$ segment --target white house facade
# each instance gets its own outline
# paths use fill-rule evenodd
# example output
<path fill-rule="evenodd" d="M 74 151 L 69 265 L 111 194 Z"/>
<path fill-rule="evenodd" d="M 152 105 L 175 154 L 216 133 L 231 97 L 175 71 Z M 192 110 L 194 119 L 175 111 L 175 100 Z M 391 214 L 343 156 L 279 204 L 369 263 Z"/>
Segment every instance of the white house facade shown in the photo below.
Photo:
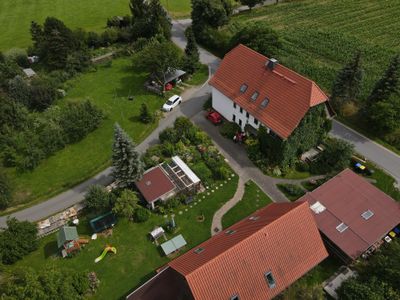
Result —
<path fill-rule="evenodd" d="M 226 120 L 234 122 L 240 126 L 243 131 L 246 125 L 247 124 L 251 125 L 254 129 L 258 129 L 260 125 L 260 121 L 249 113 L 243 108 L 227 97 L 218 90 L 212 86 L 212 107 L 222 115 Z"/>

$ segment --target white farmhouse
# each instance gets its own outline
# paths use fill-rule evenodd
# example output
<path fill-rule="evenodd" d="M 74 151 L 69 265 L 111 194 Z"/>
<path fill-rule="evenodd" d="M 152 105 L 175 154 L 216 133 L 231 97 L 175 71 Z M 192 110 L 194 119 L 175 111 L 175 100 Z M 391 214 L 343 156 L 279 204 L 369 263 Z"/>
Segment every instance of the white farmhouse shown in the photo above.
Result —
<path fill-rule="evenodd" d="M 243 45 L 239 45 L 226 54 L 216 73 L 209 83 L 212 87 L 212 107 L 226 119 L 237 123 L 244 130 L 249 131 L 258 129 L 260 125 L 265 126 L 268 133 L 274 134 L 285 140 L 291 135 L 310 108 L 325 103 L 329 109 L 327 95 L 318 87 L 316 83 L 283 66 L 275 59 L 270 59 Z"/>

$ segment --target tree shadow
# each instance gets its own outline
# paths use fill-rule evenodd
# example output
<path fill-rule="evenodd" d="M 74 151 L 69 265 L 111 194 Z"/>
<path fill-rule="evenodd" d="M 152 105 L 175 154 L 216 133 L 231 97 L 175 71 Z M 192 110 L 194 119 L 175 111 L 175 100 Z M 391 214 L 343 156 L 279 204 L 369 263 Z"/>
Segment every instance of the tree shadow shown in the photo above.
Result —
<path fill-rule="evenodd" d="M 47 243 L 44 248 L 44 256 L 46 259 L 53 256 L 57 255 L 59 251 L 58 250 L 57 243 L 56 241 L 52 241 L 48 243 Z"/>

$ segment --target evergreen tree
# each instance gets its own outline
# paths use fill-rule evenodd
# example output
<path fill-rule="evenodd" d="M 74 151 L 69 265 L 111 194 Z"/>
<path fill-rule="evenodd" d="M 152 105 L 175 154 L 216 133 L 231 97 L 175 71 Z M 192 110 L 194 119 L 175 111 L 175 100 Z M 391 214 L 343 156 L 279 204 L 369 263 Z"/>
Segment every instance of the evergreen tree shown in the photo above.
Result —
<path fill-rule="evenodd" d="M 142 102 L 140 109 L 140 115 L 139 117 L 141 121 L 142 122 L 146 124 L 152 122 L 153 120 L 153 118 L 150 112 L 149 111 L 147 104 L 143 103 Z"/>
<path fill-rule="evenodd" d="M 161 34 L 168 41 L 171 37 L 171 31 L 172 25 L 166 11 L 162 5 L 161 6 L 160 0 L 151 0 L 149 7 L 151 12 L 150 17 L 151 30 L 150 35 L 152 37 L 158 35 L 156 34 Z"/>
<path fill-rule="evenodd" d="M 360 93 L 363 76 L 362 64 L 361 59 L 361 52 L 357 52 L 354 56 L 338 73 L 334 82 L 330 99 L 336 109 L 340 109 L 345 102 L 357 100 L 356 99 Z"/>
<path fill-rule="evenodd" d="M 4 172 L 0 168 L 0 209 L 4 209 L 7 208 L 10 203 L 12 199 L 12 191 L 11 184 L 8 178 Z"/>
<path fill-rule="evenodd" d="M 183 63 L 183 67 L 188 74 L 193 74 L 199 67 L 199 52 L 195 38 L 192 28 L 192 26 L 191 26 L 186 29 L 185 34 L 187 41 L 187 43 L 185 49 L 185 57 Z"/>
<path fill-rule="evenodd" d="M 400 95 L 394 94 L 387 99 L 377 102 L 371 104 L 369 108 L 369 118 L 374 125 L 374 129 L 378 129 L 378 133 L 389 133 L 394 131 L 400 127 L 400 117 L 399 119 L 400 111 Z"/>
<path fill-rule="evenodd" d="M 367 105 L 371 105 L 373 102 L 385 100 L 389 98 L 393 93 L 399 93 L 400 73 L 400 55 L 396 55 L 391 61 L 389 65 L 382 78 L 376 83 L 374 88 L 369 96 Z"/>
<path fill-rule="evenodd" d="M 123 129 L 118 125 L 120 124 L 115 124 L 115 128 L 113 149 L 112 160 L 113 172 L 113 176 L 117 183 L 119 187 L 123 188 L 127 188 L 132 186 L 135 181 L 140 180 L 143 174 L 143 164 L 140 158 L 139 154 L 135 149 L 135 144 Z"/>

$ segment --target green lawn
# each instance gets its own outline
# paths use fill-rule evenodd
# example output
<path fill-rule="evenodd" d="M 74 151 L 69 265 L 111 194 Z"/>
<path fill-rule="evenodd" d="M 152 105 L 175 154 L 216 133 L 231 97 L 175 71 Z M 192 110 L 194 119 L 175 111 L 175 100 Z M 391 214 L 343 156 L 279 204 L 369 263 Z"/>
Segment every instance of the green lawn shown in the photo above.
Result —
<path fill-rule="evenodd" d="M 96 72 L 90 72 L 81 75 L 68 84 L 73 87 L 68 90 L 66 99 L 80 101 L 89 99 L 104 111 L 106 116 L 100 127 L 80 142 L 69 146 L 42 162 L 34 171 L 20 174 L 12 170 L 11 174 L 15 187 L 15 198 L 12 209 L 20 208 L 28 203 L 31 205 L 48 198 L 84 180 L 100 171 L 109 165 L 113 136 L 113 126 L 116 121 L 128 132 L 135 142 L 140 142 L 156 127 L 157 123 L 145 125 L 138 120 L 139 110 L 141 103 L 147 103 L 151 111 L 157 111 L 165 100 L 161 97 L 146 92 L 142 86 L 147 74 L 134 67 L 133 58 L 120 58 L 113 61 L 112 67 L 100 66 Z M 208 74 L 202 72 L 195 76 L 198 83 L 205 80 Z M 135 96 L 133 101 L 127 100 L 129 94 Z M 58 104 L 62 105 L 63 100 Z"/>
<path fill-rule="evenodd" d="M 173 18 L 185 18 L 190 17 L 191 9 L 191 1 L 189 0 L 161 0 L 162 5 L 167 9 Z"/>
<path fill-rule="evenodd" d="M 64 21 L 67 26 L 73 28 L 82 28 L 89 31 L 100 31 L 104 29 L 106 24 L 107 18 L 111 16 L 130 14 L 129 7 L 129 0 L 33 0 L 24 1 L 22 0 L 2 0 L 0 3 L 0 26 L 2 29 L 0 32 L 0 50 L 7 50 L 11 48 L 26 48 L 31 44 L 30 33 L 30 22 L 34 21 L 42 23 L 47 16 L 51 16 L 56 17 Z"/>
<path fill-rule="evenodd" d="M 60 268 L 68 268 L 85 271 L 95 271 L 101 281 L 99 289 L 94 298 L 99 299 L 118 299 L 145 281 L 152 275 L 154 270 L 169 261 L 168 258 L 162 257 L 158 248 L 148 240 L 148 233 L 157 225 L 164 225 L 166 220 L 163 216 L 152 214 L 151 219 L 142 224 L 132 223 L 122 218 L 114 228 L 112 236 L 107 238 L 100 237 L 96 240 L 91 242 L 78 254 L 74 257 L 69 259 L 63 259 L 56 255 L 57 250 L 55 233 L 41 240 L 39 249 L 11 267 L 6 267 L 6 271 L 18 267 L 30 267 L 40 270 L 47 266 L 53 265 Z M 211 229 L 211 223 L 214 212 L 233 196 L 237 187 L 237 175 L 226 183 L 222 182 L 215 183 L 219 188 L 209 195 L 205 193 L 197 195 L 196 202 L 191 203 L 191 206 L 181 207 L 175 210 L 175 220 L 179 230 L 173 234 L 168 234 L 168 239 L 178 234 L 182 234 L 188 243 L 181 253 L 186 251 L 210 237 Z M 95 264 L 94 259 L 99 256 L 107 243 L 117 248 L 117 255 L 109 254 L 100 262 Z M 79 235 L 90 235 L 91 232 L 86 218 L 82 218 L 78 230 Z M 203 222 L 198 222 L 196 218 L 201 215 L 205 216 Z"/>
<path fill-rule="evenodd" d="M 223 216 L 222 221 L 223 228 L 226 228 L 230 226 L 251 214 L 255 211 L 273 202 L 253 181 L 247 181 L 245 188 L 245 192 L 243 198 L 231 209 Z"/>

